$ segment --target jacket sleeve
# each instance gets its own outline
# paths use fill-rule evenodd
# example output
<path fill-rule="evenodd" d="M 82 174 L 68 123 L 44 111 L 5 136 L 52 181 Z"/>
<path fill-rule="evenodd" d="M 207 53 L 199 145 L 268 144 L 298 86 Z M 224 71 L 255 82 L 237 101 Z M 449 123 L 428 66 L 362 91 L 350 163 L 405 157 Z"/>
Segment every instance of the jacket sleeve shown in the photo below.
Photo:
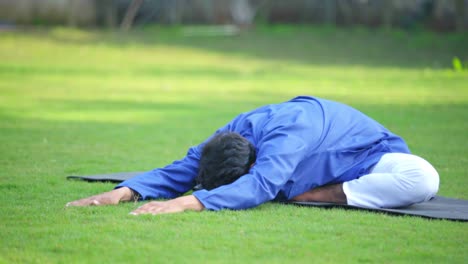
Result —
<path fill-rule="evenodd" d="M 185 157 L 170 164 L 163 168 L 159 168 L 143 173 L 125 181 L 114 188 L 127 187 L 139 193 L 142 200 L 150 199 L 163 198 L 169 199 L 177 197 L 185 193 L 193 188 L 195 184 L 195 179 L 198 173 L 199 163 L 203 147 L 212 137 L 218 133 L 229 130 L 231 127 L 231 123 L 229 123 L 218 130 L 199 145 L 190 148 Z"/>
<path fill-rule="evenodd" d="M 207 209 L 213 210 L 230 209 L 244 209 L 254 207 L 266 202 L 274 199 L 284 185 L 289 179 L 299 163 L 302 161 L 307 152 L 308 145 L 304 140 L 308 134 L 314 133 L 306 122 L 296 122 L 292 121 L 288 124 L 281 119 L 272 124 L 267 125 L 257 146 L 257 159 L 255 164 L 248 173 L 229 185 L 225 185 L 209 191 L 205 190 L 200 190 L 193 193 Z"/>
<path fill-rule="evenodd" d="M 125 181 L 115 187 L 117 188 L 127 187 L 139 193 L 142 199 L 163 198 L 175 198 L 190 190 L 195 185 L 195 178 L 197 174 L 202 145 L 198 145 L 189 149 L 187 154 L 183 159 L 176 161 L 169 165 L 163 168 L 159 168 L 143 173 Z"/>

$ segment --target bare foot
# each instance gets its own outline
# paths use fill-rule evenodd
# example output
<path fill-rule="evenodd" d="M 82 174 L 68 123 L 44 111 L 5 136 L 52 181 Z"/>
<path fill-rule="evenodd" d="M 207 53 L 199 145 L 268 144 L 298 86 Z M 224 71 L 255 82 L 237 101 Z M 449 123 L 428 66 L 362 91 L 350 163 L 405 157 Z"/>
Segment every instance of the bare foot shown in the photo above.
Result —
<path fill-rule="evenodd" d="M 315 188 L 293 198 L 291 199 L 294 201 L 321 202 L 327 202 L 332 203 L 347 204 L 347 198 L 343 190 L 342 183 L 338 184 L 335 184 L 322 186 Z"/>

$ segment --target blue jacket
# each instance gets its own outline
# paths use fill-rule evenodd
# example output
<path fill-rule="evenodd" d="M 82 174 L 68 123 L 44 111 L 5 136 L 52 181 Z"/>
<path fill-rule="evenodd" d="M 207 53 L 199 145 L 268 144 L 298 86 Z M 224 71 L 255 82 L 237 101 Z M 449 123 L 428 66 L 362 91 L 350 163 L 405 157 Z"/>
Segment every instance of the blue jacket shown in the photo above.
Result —
<path fill-rule="evenodd" d="M 257 159 L 255 164 L 248 173 L 229 185 L 225 185 L 212 190 L 200 190 L 193 193 L 207 209 L 216 210 L 225 209 L 242 209 L 254 207 L 270 200 L 288 200 L 313 188 L 332 183 L 339 183 L 352 180 L 368 173 L 371 167 L 378 162 L 383 154 L 393 152 L 409 153 L 409 149 L 403 139 L 394 134 L 372 119 L 357 110 L 343 104 L 319 98 L 301 96 L 284 103 L 267 105 L 238 116 L 215 133 L 227 131 L 238 132 L 256 147 Z M 194 186 L 198 168 L 198 164 L 203 146 L 211 137 L 197 146 L 191 147 L 185 157 L 163 168 L 158 168 L 142 174 L 121 183 L 116 188 L 126 186 L 139 193 L 143 199 L 154 198 L 174 198 L 188 191 Z"/>

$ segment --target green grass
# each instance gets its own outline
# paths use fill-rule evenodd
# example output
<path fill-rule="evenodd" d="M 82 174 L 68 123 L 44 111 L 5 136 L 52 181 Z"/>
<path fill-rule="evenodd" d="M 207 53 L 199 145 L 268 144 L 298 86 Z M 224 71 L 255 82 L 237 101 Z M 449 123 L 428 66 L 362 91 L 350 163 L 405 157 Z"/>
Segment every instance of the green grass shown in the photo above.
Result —
<path fill-rule="evenodd" d="M 251 210 L 193 213 L 156 216 L 129 216 L 129 212 L 140 205 L 131 203 L 115 207 L 83 208 L 63 208 L 66 202 L 111 189 L 113 184 L 92 184 L 65 180 L 65 175 L 148 170 L 182 158 L 189 146 L 196 144 L 239 113 L 264 104 L 282 102 L 302 93 L 342 101 L 364 111 L 407 140 L 413 152 L 431 161 L 441 175 L 440 195 L 468 199 L 468 72 L 452 70 L 453 57 L 468 62 L 467 36 L 460 34 L 438 34 L 425 32 L 375 31 L 358 28 L 342 29 L 277 26 L 259 28 L 235 37 L 183 37 L 180 28 L 145 28 L 127 35 L 112 32 L 90 31 L 56 28 L 0 33 L 0 263 L 157 263 L 218 262 L 319 263 L 362 262 L 383 263 L 404 262 L 468 263 L 468 229 L 465 223 L 339 210 L 326 210 L 267 204 Z"/>

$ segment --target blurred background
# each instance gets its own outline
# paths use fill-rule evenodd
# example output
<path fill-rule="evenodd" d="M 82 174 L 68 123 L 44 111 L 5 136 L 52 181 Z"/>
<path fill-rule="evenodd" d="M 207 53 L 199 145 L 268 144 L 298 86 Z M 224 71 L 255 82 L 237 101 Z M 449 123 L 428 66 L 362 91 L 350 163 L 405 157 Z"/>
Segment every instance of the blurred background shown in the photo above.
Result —
<path fill-rule="evenodd" d="M 260 24 L 288 23 L 293 24 L 326 24 L 346 27 L 357 25 L 372 27 L 415 29 L 423 28 L 438 31 L 466 31 L 468 27 L 468 0 L 291 0 L 287 1 L 277 0 L 114 0 L 0 0 L 0 23 L 3 28 L 13 27 L 19 25 L 63 25 L 77 27 L 103 27 L 128 29 L 134 27 L 151 24 L 169 24 L 173 25 L 184 24 L 234 25 L 235 29 L 251 27 Z M 234 28 L 226 28 L 227 32 Z"/>

